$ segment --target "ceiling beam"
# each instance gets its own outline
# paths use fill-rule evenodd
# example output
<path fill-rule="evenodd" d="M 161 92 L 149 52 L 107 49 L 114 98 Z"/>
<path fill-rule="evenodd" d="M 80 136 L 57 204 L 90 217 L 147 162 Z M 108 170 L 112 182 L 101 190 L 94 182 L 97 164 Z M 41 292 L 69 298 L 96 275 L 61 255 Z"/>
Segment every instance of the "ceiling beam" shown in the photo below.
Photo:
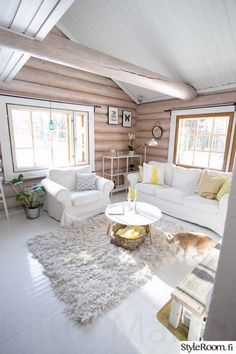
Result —
<path fill-rule="evenodd" d="M 0 46 L 14 49 L 25 53 L 31 56 L 59 64 L 71 67 L 93 73 L 131 84 L 178 98 L 186 100 L 192 99 L 197 96 L 196 90 L 192 87 L 184 83 L 176 81 L 146 69 L 105 54 L 98 51 L 76 43 L 64 38 L 49 34 L 42 42 L 13 32 L 6 29 L 0 29 Z"/>
<path fill-rule="evenodd" d="M 14 15 L 14 19 L 10 27 L 10 29 L 19 33 L 24 33 L 27 37 L 35 38 L 41 40 L 46 36 L 59 20 L 72 4 L 76 0 L 44 0 L 38 3 L 41 5 L 38 8 L 36 13 L 32 13 L 29 6 L 32 0 L 28 0 L 19 2 L 19 5 Z M 5 50 L 1 52 L 1 57 L 2 61 L 7 61 L 3 68 L 0 62 L 0 81 L 9 81 L 13 79 L 30 57 L 30 55 L 19 51 L 15 51 L 9 48 L 7 50 L 5 47 Z M 25 11 L 29 9 L 29 13 L 26 14 L 30 17 L 30 14 L 32 19 L 30 23 L 27 28 L 24 20 L 25 16 Z M 6 12 L 8 9 L 8 5 L 6 5 Z"/>

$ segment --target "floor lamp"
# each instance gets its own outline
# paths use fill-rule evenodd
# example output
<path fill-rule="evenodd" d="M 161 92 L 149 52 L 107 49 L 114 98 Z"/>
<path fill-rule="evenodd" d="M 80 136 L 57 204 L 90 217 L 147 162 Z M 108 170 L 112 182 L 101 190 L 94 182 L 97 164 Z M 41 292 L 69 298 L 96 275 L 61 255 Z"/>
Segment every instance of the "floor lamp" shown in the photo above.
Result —
<path fill-rule="evenodd" d="M 146 152 L 147 146 L 150 147 L 155 147 L 159 144 L 158 143 L 153 137 L 152 139 L 145 143 L 144 148 L 144 162 L 146 162 L 146 154 L 147 156 Z"/>

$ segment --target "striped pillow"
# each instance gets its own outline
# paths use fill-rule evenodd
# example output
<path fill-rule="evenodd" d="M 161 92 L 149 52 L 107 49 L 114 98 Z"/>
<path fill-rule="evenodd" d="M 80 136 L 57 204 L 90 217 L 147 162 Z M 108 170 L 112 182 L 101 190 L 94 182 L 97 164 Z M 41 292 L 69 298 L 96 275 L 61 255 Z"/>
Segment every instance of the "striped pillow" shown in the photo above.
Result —
<path fill-rule="evenodd" d="M 215 199 L 221 187 L 224 183 L 226 178 L 222 176 L 217 173 L 218 172 L 210 171 L 205 169 L 202 174 L 198 187 L 198 194 L 203 197 L 209 199 Z"/>
<path fill-rule="evenodd" d="M 95 190 L 96 190 L 96 181 L 95 183 L 96 178 L 96 174 L 94 173 L 79 173 L 77 172 L 75 176 L 76 179 L 75 188 L 76 191 Z"/>
<path fill-rule="evenodd" d="M 229 193 L 230 191 L 231 185 L 231 181 L 230 179 L 226 179 L 225 181 L 218 192 L 216 196 L 216 199 L 219 201 L 224 195 Z"/>

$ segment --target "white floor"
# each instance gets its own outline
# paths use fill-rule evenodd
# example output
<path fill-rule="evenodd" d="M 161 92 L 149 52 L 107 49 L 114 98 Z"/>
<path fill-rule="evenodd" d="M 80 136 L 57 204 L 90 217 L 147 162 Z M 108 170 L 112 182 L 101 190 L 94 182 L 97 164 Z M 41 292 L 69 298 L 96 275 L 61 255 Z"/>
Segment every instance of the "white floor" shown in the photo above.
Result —
<path fill-rule="evenodd" d="M 117 353 L 131 354 L 144 353 L 173 354 L 179 352 L 179 342 L 156 319 L 156 313 L 169 299 L 171 291 L 186 274 L 194 268 L 196 260 L 179 256 L 164 266 L 159 275 L 134 292 L 118 306 L 91 325 L 74 327 L 63 312 L 63 304 L 58 301 L 53 292 L 48 279 L 43 273 L 43 268 L 30 254 L 27 250 L 26 243 L 32 236 L 59 228 L 59 223 L 48 217 L 46 213 L 42 213 L 41 218 L 34 220 L 28 220 L 24 217 L 23 211 L 11 212 L 10 220 L 6 220 L 1 213 L 0 218 L 0 354 L 98 354 Z M 120 200 L 125 196 L 121 193 L 113 194 L 113 202 Z M 190 224 L 165 216 L 163 217 L 185 224 Z M 217 239 L 217 235 L 207 229 L 207 232 Z M 205 230 L 196 226 L 195 229 Z"/>

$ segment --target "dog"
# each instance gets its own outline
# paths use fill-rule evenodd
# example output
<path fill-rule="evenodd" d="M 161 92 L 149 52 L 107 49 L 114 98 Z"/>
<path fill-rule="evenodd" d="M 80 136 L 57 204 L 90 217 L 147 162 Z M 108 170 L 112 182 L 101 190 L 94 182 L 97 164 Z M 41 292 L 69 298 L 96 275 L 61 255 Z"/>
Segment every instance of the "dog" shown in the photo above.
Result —
<path fill-rule="evenodd" d="M 197 252 L 197 256 L 201 256 L 205 255 L 205 253 L 215 246 L 216 242 L 211 239 L 208 235 L 202 233 L 194 232 L 179 232 L 181 233 L 171 234 L 167 234 L 167 242 L 171 244 L 172 243 L 176 244 L 177 246 L 177 250 L 176 254 L 178 254 L 180 250 L 184 250 L 184 255 L 186 256 L 189 249 L 191 247 L 195 248 Z"/>

